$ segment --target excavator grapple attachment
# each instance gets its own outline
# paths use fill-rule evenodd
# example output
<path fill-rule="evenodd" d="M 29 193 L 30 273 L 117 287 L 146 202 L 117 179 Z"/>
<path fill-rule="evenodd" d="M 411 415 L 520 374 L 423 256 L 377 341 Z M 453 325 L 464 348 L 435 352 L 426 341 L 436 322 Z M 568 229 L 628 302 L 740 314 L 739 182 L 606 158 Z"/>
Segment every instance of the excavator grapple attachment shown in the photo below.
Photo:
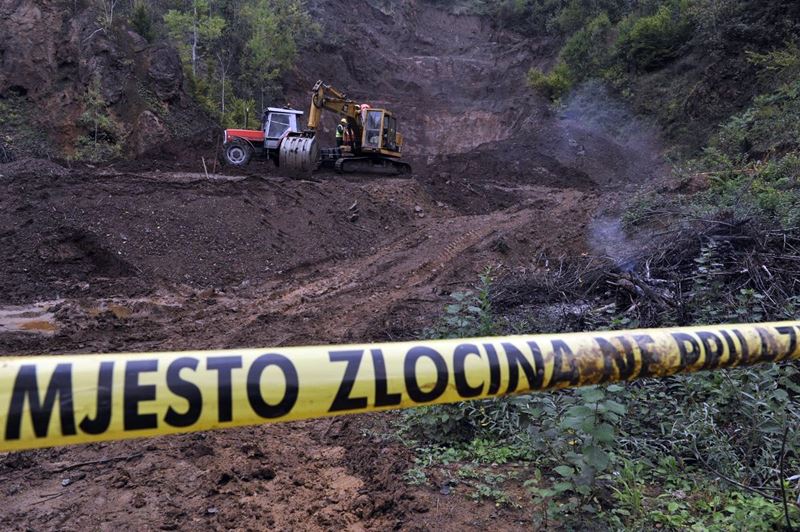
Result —
<path fill-rule="evenodd" d="M 280 147 L 279 160 L 280 167 L 288 174 L 293 177 L 307 177 L 318 167 L 320 159 L 320 148 L 315 137 L 304 134 L 299 134 L 293 135 L 291 134 L 282 140 Z"/>

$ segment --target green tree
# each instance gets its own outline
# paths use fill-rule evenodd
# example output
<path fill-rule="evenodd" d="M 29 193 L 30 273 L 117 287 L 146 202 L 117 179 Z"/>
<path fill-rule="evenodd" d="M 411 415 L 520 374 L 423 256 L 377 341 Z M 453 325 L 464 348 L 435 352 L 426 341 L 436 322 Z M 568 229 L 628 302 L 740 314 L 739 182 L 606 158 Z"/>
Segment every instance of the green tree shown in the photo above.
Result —
<path fill-rule="evenodd" d="M 96 148 L 99 140 L 105 140 L 105 137 L 113 135 L 115 127 L 113 122 L 108 114 L 107 104 L 102 94 L 99 75 L 95 75 L 87 89 L 84 99 L 84 111 L 79 119 L 79 123 L 85 127 L 91 130 L 93 144 Z"/>
<path fill-rule="evenodd" d="M 221 37 L 226 24 L 223 18 L 212 13 L 211 5 L 209 0 L 188 0 L 182 10 L 171 9 L 164 16 L 164 21 L 173 40 L 177 43 L 183 57 L 188 59 L 191 65 L 193 76 L 197 76 L 197 64 L 202 49 Z"/>
<path fill-rule="evenodd" d="M 242 7 L 241 16 L 248 28 L 248 37 L 244 44 L 244 52 L 241 62 L 241 69 L 243 76 L 253 89 L 252 93 L 260 93 L 262 108 L 267 87 L 295 63 L 299 46 L 319 32 L 319 26 L 312 21 L 302 0 L 251 0 Z"/>
<path fill-rule="evenodd" d="M 121 147 L 120 139 L 121 135 L 121 130 L 109 112 L 108 105 L 102 94 L 100 76 L 95 74 L 84 96 L 84 111 L 78 119 L 78 124 L 87 130 L 88 134 L 78 137 L 74 157 L 79 160 L 84 160 L 96 162 L 107 160 L 119 155 Z"/>
<path fill-rule="evenodd" d="M 629 17 L 620 25 L 618 43 L 619 50 L 623 58 L 638 71 L 650 71 L 658 68 L 677 57 L 681 48 L 686 45 L 692 35 L 693 29 L 689 6 L 689 0 L 672 0 L 660 6 L 654 15 L 638 18 L 634 16 Z"/>
<path fill-rule="evenodd" d="M 153 21 L 151 13 L 144 1 L 140 0 L 135 3 L 130 20 L 131 25 L 135 31 L 149 42 L 153 40 L 155 36 L 155 30 L 153 25 Z"/>
<path fill-rule="evenodd" d="M 609 39 L 611 34 L 612 26 L 607 14 L 603 13 L 592 20 L 569 38 L 561 52 L 561 57 L 569 68 L 573 79 L 580 80 L 599 75 L 609 59 Z"/>

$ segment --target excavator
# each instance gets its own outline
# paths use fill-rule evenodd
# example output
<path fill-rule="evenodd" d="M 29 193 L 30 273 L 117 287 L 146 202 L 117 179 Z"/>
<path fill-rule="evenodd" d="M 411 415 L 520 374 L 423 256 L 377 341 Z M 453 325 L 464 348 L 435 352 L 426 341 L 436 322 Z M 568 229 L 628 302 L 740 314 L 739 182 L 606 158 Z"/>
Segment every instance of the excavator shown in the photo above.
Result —
<path fill-rule="evenodd" d="M 393 113 L 385 109 L 371 107 L 351 100 L 341 91 L 319 80 L 313 87 L 307 129 L 299 132 L 295 121 L 302 113 L 293 110 L 269 109 L 278 116 L 284 111 L 291 120 L 280 119 L 287 124 L 281 132 L 269 127 L 272 122 L 271 113 L 262 131 L 236 130 L 225 130 L 223 154 L 227 163 L 236 166 L 245 166 L 256 151 L 275 161 L 278 166 L 293 176 L 308 175 L 321 166 L 331 168 L 340 173 L 375 173 L 397 175 L 411 172 L 411 166 L 400 159 L 404 138 L 397 130 L 397 120 Z M 353 133 L 351 142 L 336 148 L 320 148 L 316 134 L 324 111 L 335 113 L 346 120 L 348 129 Z"/>

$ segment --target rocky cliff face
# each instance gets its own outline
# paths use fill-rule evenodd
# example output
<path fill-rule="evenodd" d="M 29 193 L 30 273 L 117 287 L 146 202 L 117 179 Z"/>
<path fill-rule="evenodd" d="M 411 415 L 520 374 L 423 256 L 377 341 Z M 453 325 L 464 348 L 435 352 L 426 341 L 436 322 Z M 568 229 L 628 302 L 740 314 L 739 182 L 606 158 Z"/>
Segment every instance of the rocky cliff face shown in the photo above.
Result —
<path fill-rule="evenodd" d="M 118 132 L 114 141 L 121 146 L 121 154 L 129 156 L 141 153 L 176 138 L 190 136 L 212 125 L 188 95 L 187 84 L 177 52 L 165 43 L 150 44 L 137 34 L 116 23 L 104 29 L 99 22 L 96 10 L 79 1 L 31 0 L 0 0 L 0 114 L 4 111 L 13 117 L 0 117 L 0 132 L 7 149 L 24 156 L 26 150 L 41 151 L 47 147 L 58 155 L 71 156 L 80 136 L 87 134 L 86 127 L 79 122 L 87 107 L 89 89 L 94 83 L 108 107 L 108 114 Z"/>

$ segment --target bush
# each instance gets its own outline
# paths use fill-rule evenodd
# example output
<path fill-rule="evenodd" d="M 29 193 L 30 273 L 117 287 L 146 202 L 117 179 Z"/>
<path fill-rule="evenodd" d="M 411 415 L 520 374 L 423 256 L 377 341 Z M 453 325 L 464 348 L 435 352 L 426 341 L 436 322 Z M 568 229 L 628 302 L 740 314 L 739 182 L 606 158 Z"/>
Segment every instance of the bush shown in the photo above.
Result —
<path fill-rule="evenodd" d="M 795 81 L 800 74 L 800 46 L 796 43 L 790 42 L 784 48 L 761 54 L 748 50 L 747 55 L 749 62 L 759 67 L 762 71 L 762 76 L 767 78 L 774 83 L 791 83 Z"/>
<path fill-rule="evenodd" d="M 571 79 L 577 81 L 596 76 L 606 67 L 609 59 L 609 41 L 611 34 L 612 26 L 608 16 L 604 13 L 592 20 L 584 27 L 569 38 L 561 52 L 561 57 L 569 69 Z"/>
<path fill-rule="evenodd" d="M 692 35 L 693 28 L 689 14 L 689 0 L 673 0 L 660 7 L 654 15 L 642 17 L 630 16 L 620 24 L 617 46 L 620 56 L 634 69 L 642 71 L 648 71 L 656 69 L 671 61 L 678 56 L 681 49 Z"/>
<path fill-rule="evenodd" d="M 485 11 L 497 26 L 514 30 L 527 35 L 550 33 L 558 33 L 558 17 L 570 0 L 501 0 L 496 2 L 485 1 Z"/>
<path fill-rule="evenodd" d="M 569 67 L 563 61 L 558 63 L 549 73 L 545 73 L 541 70 L 533 67 L 528 73 L 528 84 L 548 98 L 552 100 L 557 100 L 566 94 L 572 88 L 573 82 Z"/>
<path fill-rule="evenodd" d="M 781 155 L 793 150 L 800 150 L 800 80 L 784 86 L 775 92 L 757 97 L 750 108 L 734 116 L 725 123 L 712 141 L 712 145 L 730 156 L 744 155 L 752 159 L 756 158 L 761 159 L 776 155 Z"/>
<path fill-rule="evenodd" d="M 787 230 L 797 227 L 800 222 L 800 153 L 791 153 L 783 157 L 764 162 L 758 162 L 745 166 L 718 167 L 710 173 L 711 187 L 705 192 L 697 196 L 693 202 L 693 209 L 700 214 L 714 218 L 726 215 L 733 223 L 741 223 L 750 220 L 769 226 L 778 226 Z"/>
<path fill-rule="evenodd" d="M 149 42 L 152 42 L 156 37 L 153 18 L 145 2 L 140 0 L 135 3 L 130 19 L 130 23 L 133 29 L 141 36 Z"/>
<path fill-rule="evenodd" d="M 120 157 L 122 153 L 122 144 L 111 141 L 96 141 L 90 136 L 80 136 L 77 140 L 75 148 L 71 159 L 84 162 L 99 163 L 111 160 Z"/>
<path fill-rule="evenodd" d="M 119 156 L 121 152 L 123 132 L 121 128 L 110 113 L 102 94 L 100 78 L 96 75 L 87 89 L 84 99 L 84 111 L 78 119 L 78 124 L 88 133 L 78 138 L 73 156 L 77 160 L 93 162 L 102 162 Z"/>
<path fill-rule="evenodd" d="M 549 515 L 566 527 L 582 525 L 592 518 L 615 529 L 683 529 L 693 525 L 724 530 L 739 527 L 756 530 L 772 530 L 786 519 L 780 498 L 779 483 L 800 471 L 800 370 L 792 363 L 640 381 L 634 383 L 540 393 L 404 411 L 402 425 L 418 455 L 413 481 L 428 482 L 425 468 L 471 461 L 470 475 L 482 476 L 479 466 L 487 460 L 527 462 L 524 484 L 545 521 Z M 749 235 L 756 223 L 729 219 L 706 235 L 692 233 L 671 241 L 651 257 L 642 258 L 657 290 L 674 295 L 673 304 L 661 307 L 648 322 L 648 326 L 795 319 L 800 303 L 792 288 L 800 268 L 784 263 L 780 253 L 789 253 L 800 239 L 767 238 L 768 233 Z M 479 296 L 457 294 L 436 333 L 440 335 L 475 335 L 479 330 L 516 329 L 518 324 L 508 323 L 501 329 L 489 296 L 491 287 L 484 278 Z M 581 318 L 583 330 L 631 327 L 641 319 L 632 316 L 646 304 L 626 292 L 601 289 L 578 296 L 592 307 Z M 726 208 L 719 200 L 743 189 L 738 184 L 726 189 L 739 174 L 728 169 L 729 178 L 714 184 L 708 196 L 696 196 L 685 206 L 687 213 Z M 787 158 L 760 166 L 755 183 L 786 183 L 786 176 L 800 170 L 800 158 Z M 730 159 L 710 153 L 722 173 Z M 502 483 L 492 484 L 496 500 L 504 499 Z M 795 500 L 800 486 L 786 486 L 788 498 Z M 652 204 L 663 218 L 665 203 Z M 798 517 L 796 508 L 789 506 L 790 520 Z M 529 333 L 537 327 L 527 321 L 523 328 Z M 749 245 L 751 237 L 762 244 Z"/>

